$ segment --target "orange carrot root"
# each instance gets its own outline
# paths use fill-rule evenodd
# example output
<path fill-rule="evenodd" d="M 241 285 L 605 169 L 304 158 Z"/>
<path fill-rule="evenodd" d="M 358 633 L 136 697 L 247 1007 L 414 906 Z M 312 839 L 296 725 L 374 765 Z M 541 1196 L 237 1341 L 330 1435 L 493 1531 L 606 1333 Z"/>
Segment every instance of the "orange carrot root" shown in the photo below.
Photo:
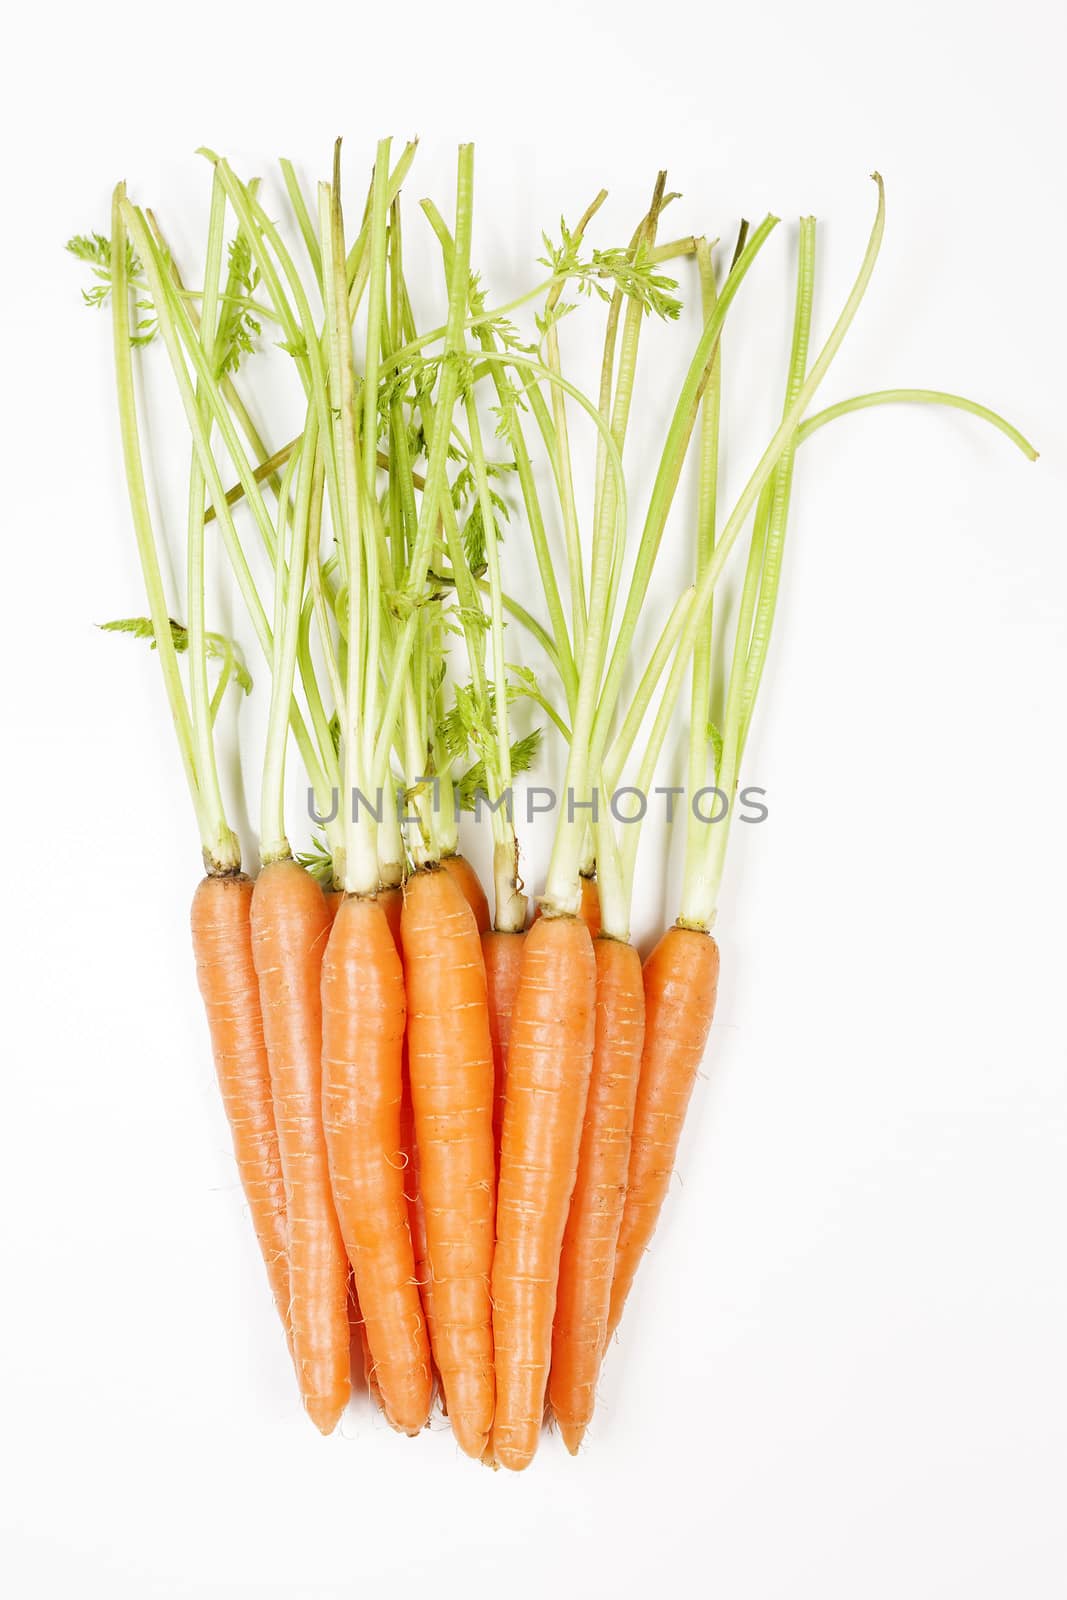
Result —
<path fill-rule="evenodd" d="M 486 975 L 490 1032 L 493 1049 L 494 1073 L 494 1146 L 499 1157 L 505 1106 L 506 1068 L 513 1013 L 521 971 L 525 934 L 490 930 L 482 934 L 481 939 Z"/>
<path fill-rule="evenodd" d="M 484 969 L 475 917 L 453 874 L 433 868 L 415 873 L 405 887 L 402 921 L 404 972 L 408 997 L 408 1057 L 421 1190 L 425 1216 L 436 1340 L 433 1351 L 457 1443 L 478 1460 L 485 1448 L 495 1409 L 490 1291 L 494 1223 L 493 1072 Z"/>
<path fill-rule="evenodd" d="M 195 890 L 191 913 L 191 927 L 199 986 L 206 1011 L 219 1086 L 230 1127 L 237 1167 L 277 1308 L 291 1343 L 289 1270 L 284 1187 L 260 1005 L 259 988 L 253 961 L 250 924 L 253 884 L 245 874 L 204 878 Z"/>
<path fill-rule="evenodd" d="M 595 940 L 601 932 L 601 913 L 599 893 L 596 879 L 583 876 L 581 880 L 581 893 L 582 899 L 579 915 L 589 929 L 591 937 Z"/>
<path fill-rule="evenodd" d="M 591 938 L 595 940 L 601 932 L 601 913 L 599 892 L 596 877 L 587 877 L 583 875 L 580 879 L 581 903 L 578 914 L 589 929 Z M 539 906 L 534 911 L 534 920 L 540 919 L 541 913 Z"/>
<path fill-rule="evenodd" d="M 431 1366 L 434 1371 L 433 1353 L 437 1345 L 437 1332 L 424 1203 L 421 1186 L 417 1143 L 415 1133 L 406 1045 L 403 1068 L 404 1078 L 401 1118 L 401 1138 L 405 1159 L 404 1186 L 414 1258 L 415 1276 L 426 1324 L 431 1355 Z"/>
<path fill-rule="evenodd" d="M 350 1390 L 350 1346 L 348 1312 L 349 1267 L 333 1204 L 321 1118 L 322 964 L 331 918 L 320 886 L 296 861 L 284 860 L 265 865 L 255 882 L 251 907 L 252 950 L 258 978 L 281 1161 L 285 1183 L 290 1284 L 290 1314 L 301 1391 L 308 1414 L 323 1434 L 331 1432 L 346 1407 Z"/>
<path fill-rule="evenodd" d="M 624 1208 L 634 1111 L 644 1036 L 644 998 L 640 958 L 633 946 L 600 936 L 593 942 L 597 969 L 595 1044 L 577 1177 L 562 1247 L 554 1323 L 549 1400 L 567 1448 L 575 1455 L 593 1415 L 596 1385 L 606 1340 L 617 1239 Z"/>
<path fill-rule="evenodd" d="M 398 954 L 402 952 L 401 937 L 401 919 L 403 903 L 403 889 L 399 886 L 380 889 L 375 898 L 383 910 Z"/>
<path fill-rule="evenodd" d="M 666 932 L 644 964 L 646 1020 L 645 1038 L 636 1103 L 626 1199 L 617 1243 L 608 1330 L 609 1337 L 616 1330 L 640 1261 L 652 1238 L 672 1175 L 684 1119 L 714 1015 L 719 968 L 719 952 L 715 939 L 705 932 L 674 926 Z"/>
<path fill-rule="evenodd" d="M 479 934 L 486 932 L 491 928 L 491 916 L 488 901 L 477 873 L 472 865 L 461 853 L 441 857 L 441 865 L 456 882 L 474 915 Z"/>
<path fill-rule="evenodd" d="M 427 1423 L 431 1400 L 431 1378 L 429 1349 L 417 1284 L 404 1188 L 405 1178 L 400 1121 L 405 1006 L 403 972 L 384 908 L 376 899 L 348 895 L 337 911 L 323 969 L 323 1114 L 337 1214 L 353 1268 L 377 1385 L 387 1419 L 398 1429 L 414 1435 Z"/>
<path fill-rule="evenodd" d="M 549 1367 L 561 1247 L 577 1173 L 581 1136 L 592 1063 L 596 990 L 596 963 L 588 928 L 578 917 L 539 918 L 527 935 L 511 1034 L 498 1193 L 497 1246 L 493 1269 L 493 1321 L 497 1367 L 497 1406 L 493 1432 L 493 1455 L 500 1465 L 519 1471 L 532 1461 L 539 1439 Z"/>

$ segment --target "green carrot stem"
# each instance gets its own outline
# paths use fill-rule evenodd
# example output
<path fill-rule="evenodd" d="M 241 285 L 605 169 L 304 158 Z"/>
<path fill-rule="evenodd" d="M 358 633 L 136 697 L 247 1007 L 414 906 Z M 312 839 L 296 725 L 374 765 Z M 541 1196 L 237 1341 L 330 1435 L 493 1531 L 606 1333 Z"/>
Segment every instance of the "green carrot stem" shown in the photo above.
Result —
<path fill-rule="evenodd" d="M 430 567 L 438 521 L 448 497 L 447 464 L 452 418 L 459 387 L 458 362 L 464 357 L 463 321 L 468 297 L 472 219 L 474 166 L 472 145 L 461 146 L 458 163 L 455 241 L 449 284 L 448 335 L 438 388 L 433 436 L 429 448 L 426 477 L 411 565 L 411 599 L 416 602 L 423 596 Z M 391 666 L 391 680 L 375 754 L 374 771 L 384 770 L 400 703 L 408 677 L 407 669 L 418 625 L 418 604 L 413 605 L 399 632 Z"/>
<path fill-rule="evenodd" d="M 689 587 L 676 601 L 655 645 L 645 670 L 634 692 L 630 705 L 604 762 L 604 780 L 609 794 L 619 782 L 663 673 L 674 652 L 695 597 L 695 589 Z"/>
<path fill-rule="evenodd" d="M 691 649 L 720 573 L 754 505 L 785 452 L 791 447 L 797 427 L 842 343 L 862 301 L 874 269 L 884 231 L 885 217 L 884 185 L 878 173 L 873 175 L 879 192 L 876 216 L 857 278 L 834 327 L 748 481 L 728 519 L 698 586 L 697 598 L 679 644 L 679 650 Z M 687 926 L 708 927 L 713 922 L 717 901 L 718 884 L 710 879 L 699 887 L 688 881 L 684 887 L 681 919 Z"/>
<path fill-rule="evenodd" d="M 468 391 L 466 405 L 477 494 L 484 527 L 487 569 L 489 576 L 495 746 L 491 757 L 484 760 L 489 798 L 493 803 L 492 824 L 494 839 L 494 928 L 504 932 L 519 932 L 525 927 L 528 900 L 518 886 L 518 843 L 510 810 L 512 778 L 508 705 L 508 682 L 504 646 L 504 617 L 496 519 L 490 491 L 481 429 L 473 394 Z"/>
<path fill-rule="evenodd" d="M 328 332 L 331 434 L 339 493 L 340 522 L 337 533 L 347 575 L 347 664 L 343 719 L 344 842 L 340 876 L 346 894 L 373 895 L 379 887 L 375 802 L 368 751 L 377 730 L 367 724 L 365 702 L 369 602 L 364 580 L 364 561 L 370 544 L 363 531 L 356 421 L 355 382 L 348 303 L 344 225 L 340 194 L 339 141 L 335 147 L 333 183 L 319 185 L 319 229 L 323 263 Z"/>
<path fill-rule="evenodd" d="M 280 609 L 275 621 L 271 695 L 263 770 L 261 818 L 261 859 L 265 863 L 291 854 L 284 826 L 284 780 L 290 706 L 299 651 L 301 619 L 309 537 L 312 521 L 312 501 L 319 470 L 317 424 L 311 411 L 297 468 L 290 462 L 282 502 L 287 507 L 292 475 L 298 474 L 287 566 L 283 538 L 279 536 L 276 566 L 276 582 Z"/>
<path fill-rule="evenodd" d="M 558 442 L 558 486 L 568 564 L 572 619 L 571 628 L 576 656 L 583 651 L 586 619 L 586 598 L 567 418 L 565 394 L 557 385 L 551 387 L 551 402 L 556 438 Z M 562 375 L 557 321 L 554 313 L 563 292 L 564 283 L 556 283 L 547 293 L 544 312 L 546 365 L 556 374 Z M 580 244 L 591 221 L 607 198 L 607 190 L 601 189 L 582 215 L 573 234 L 575 248 Z"/>
<path fill-rule="evenodd" d="M 760 495 L 737 625 L 722 736 L 722 752 L 716 780 L 727 800 L 727 814 L 712 825 L 706 825 L 703 858 L 696 872 L 694 895 L 716 902 L 729 838 L 740 759 L 767 648 L 781 568 L 781 559 L 796 443 L 794 438 L 787 446 Z M 788 415 L 804 380 L 807 364 L 815 270 L 815 218 L 801 219 L 793 334 L 783 412 Z M 684 905 L 682 915 L 688 919 L 689 905 Z"/>
<path fill-rule="evenodd" d="M 603 756 L 622 681 L 632 651 L 633 638 L 701 402 L 727 312 L 750 267 L 779 220 L 769 215 L 751 237 L 720 293 L 702 334 L 678 399 L 661 458 L 635 559 L 630 588 L 606 674 L 592 734 L 592 760 L 599 767 Z"/>
<path fill-rule="evenodd" d="M 130 296 L 127 269 L 126 191 L 123 182 L 116 186 L 112 202 L 111 260 L 113 347 L 121 440 L 131 512 L 156 646 L 183 767 L 196 816 L 208 871 L 236 870 L 240 863 L 230 858 L 232 834 L 222 816 L 207 817 L 200 790 L 192 724 L 175 649 L 146 488 L 138 422 L 131 347 Z"/>
<path fill-rule="evenodd" d="M 722 380 L 721 344 L 716 350 L 701 410 L 696 557 L 696 575 L 698 580 L 714 551 L 716 532 Z M 706 623 L 697 636 L 693 649 L 689 740 L 688 783 L 691 796 L 704 786 L 707 773 L 708 734 L 711 717 L 712 660 L 714 601 L 709 604 Z M 717 293 L 712 256 L 706 241 L 700 240 L 696 246 L 705 322 L 714 310 Z M 697 871 L 704 841 L 701 827 L 691 807 L 687 811 L 686 868 Z"/>
<path fill-rule="evenodd" d="M 233 522 L 221 478 L 182 352 L 184 344 L 194 365 L 235 467 L 248 466 L 231 422 L 218 401 L 200 342 L 193 332 L 182 304 L 166 279 L 156 246 L 139 211 L 122 198 L 119 204 L 125 229 L 129 231 L 148 274 L 161 335 L 166 349 L 209 494 L 214 505 L 227 555 L 264 655 L 269 662 L 273 652 L 272 633 Z M 289 714 L 296 741 L 320 803 L 327 804 L 327 789 L 321 763 L 298 707 L 293 703 Z M 268 519 L 268 549 L 273 557 L 274 530 Z"/>
<path fill-rule="evenodd" d="M 845 415 L 876 406 L 895 403 L 943 406 L 961 410 L 989 423 L 1003 433 L 1032 461 L 1038 460 L 1038 451 L 1018 429 L 996 412 L 976 402 L 956 394 L 937 390 L 899 388 L 863 394 L 835 404 L 807 418 L 797 430 L 797 443 L 801 443 L 827 423 Z"/>
<path fill-rule="evenodd" d="M 214 743 L 214 704 L 208 686 L 205 594 L 204 537 L 205 481 L 194 449 L 190 458 L 187 546 L 187 608 L 189 676 L 191 717 L 197 753 L 198 784 L 205 813 L 221 819 L 224 814 Z M 221 274 L 226 200 L 220 185 L 213 183 L 210 209 L 203 298 L 199 322 L 199 334 L 206 360 L 213 365 Z M 226 854 L 228 859 L 239 860 L 239 848 L 235 839 Z M 195 398 L 206 421 L 200 384 Z"/>
<path fill-rule="evenodd" d="M 320 292 L 323 286 L 323 274 L 321 250 L 314 223 L 293 165 L 288 159 L 282 158 L 279 163 L 290 203 L 304 242 Z"/>

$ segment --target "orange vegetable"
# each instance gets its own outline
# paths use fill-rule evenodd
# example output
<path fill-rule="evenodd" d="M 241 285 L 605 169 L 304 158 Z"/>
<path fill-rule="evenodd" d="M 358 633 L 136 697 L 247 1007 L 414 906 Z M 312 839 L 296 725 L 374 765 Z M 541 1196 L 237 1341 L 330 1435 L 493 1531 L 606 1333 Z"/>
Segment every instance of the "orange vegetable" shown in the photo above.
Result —
<path fill-rule="evenodd" d="M 257 980 L 252 953 L 250 918 L 253 883 L 244 873 L 206 877 L 198 884 L 192 903 L 191 926 L 198 981 L 207 1016 L 217 1077 L 231 1133 L 237 1168 L 277 1307 L 291 1343 L 289 1309 L 290 1293 L 285 1195 Z"/>
<path fill-rule="evenodd" d="M 398 953 L 401 953 L 401 920 L 403 901 L 403 889 L 397 886 L 380 889 L 376 897 L 383 910 Z"/>
<path fill-rule="evenodd" d="M 433 1283 L 430 1265 L 424 1201 L 421 1188 L 417 1141 L 415 1137 L 414 1116 L 411 1101 L 410 1080 L 405 1044 L 403 1096 L 401 1110 L 401 1133 L 404 1158 L 405 1196 L 407 1203 L 416 1279 L 427 1327 L 432 1366 L 438 1339 L 434 1306 Z"/>
<path fill-rule="evenodd" d="M 672 1175 L 683 1123 L 714 1015 L 719 968 L 719 952 L 715 939 L 708 933 L 675 925 L 665 933 L 643 966 L 646 1015 L 645 1038 L 634 1119 L 626 1199 L 617 1244 L 608 1329 L 609 1338 L 616 1328 L 640 1261 L 654 1232 Z"/>
<path fill-rule="evenodd" d="M 490 1032 L 493 1050 L 494 1074 L 494 1146 L 499 1156 L 504 1117 L 507 1059 L 513 1012 L 521 971 L 525 934 L 490 930 L 482 934 L 481 939 L 486 976 Z"/>
<path fill-rule="evenodd" d="M 634 1112 L 642 1054 L 645 1008 L 640 957 L 632 945 L 601 936 L 593 944 L 597 970 L 595 1044 L 576 1181 L 562 1247 L 554 1323 L 549 1400 L 568 1450 L 575 1454 L 594 1412 L 596 1383 L 606 1342 L 617 1239 L 624 1209 Z"/>
<path fill-rule="evenodd" d="M 376 1380 L 387 1419 L 398 1429 L 413 1435 L 426 1424 L 432 1397 L 429 1349 L 417 1284 L 407 1208 L 400 1120 L 405 1003 L 403 972 L 384 907 L 376 898 L 348 895 L 337 910 L 323 968 L 323 1118 L 337 1215 L 353 1270 Z"/>
<path fill-rule="evenodd" d="M 502 1466 L 519 1471 L 531 1462 L 539 1439 L 550 1360 L 560 1253 L 576 1177 L 593 1053 L 597 968 L 588 927 L 577 917 L 541 917 L 527 935 L 508 1055 L 507 1099 L 500 1158 L 496 1252 L 493 1268 L 493 1322 L 497 1369 L 497 1406 L 492 1439 L 494 1457 Z"/>
<path fill-rule="evenodd" d="M 488 901 L 476 871 L 469 861 L 461 854 L 455 853 L 441 857 L 441 865 L 456 882 L 473 912 L 479 934 L 489 931 L 491 925 L 491 916 Z"/>
<path fill-rule="evenodd" d="M 493 1067 L 484 968 L 475 917 L 452 873 L 431 867 L 417 872 L 405 886 L 402 922 L 404 970 L 408 1001 L 408 1057 L 421 1191 L 425 1215 L 436 1339 L 433 1352 L 457 1442 L 466 1453 L 481 1458 L 492 1422 L 494 1405 L 493 1348 L 489 1289 L 494 1229 Z"/>
<path fill-rule="evenodd" d="M 584 875 L 580 877 L 581 905 L 578 914 L 588 927 L 591 937 L 595 940 L 601 932 L 601 913 L 599 893 L 595 877 L 588 877 Z M 534 920 L 540 919 L 541 913 L 539 906 L 534 913 Z"/>
<path fill-rule="evenodd" d="M 285 1192 L 290 1280 L 290 1312 L 298 1378 L 307 1413 L 322 1433 L 332 1432 L 347 1403 L 350 1390 L 348 1299 L 349 1267 L 333 1203 L 321 1117 L 322 962 L 331 920 L 323 892 L 314 879 L 293 860 L 278 860 L 262 868 L 251 898 L 252 949 L 258 981 Z"/>

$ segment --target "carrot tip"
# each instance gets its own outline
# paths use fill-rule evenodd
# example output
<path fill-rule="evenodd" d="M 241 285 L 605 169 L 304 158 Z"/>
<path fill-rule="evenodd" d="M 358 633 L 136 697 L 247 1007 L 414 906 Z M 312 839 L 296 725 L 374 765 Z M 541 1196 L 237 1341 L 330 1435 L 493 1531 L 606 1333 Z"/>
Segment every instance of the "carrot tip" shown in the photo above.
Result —
<path fill-rule="evenodd" d="M 335 1400 L 308 1398 L 305 1403 L 307 1414 L 322 1435 L 327 1436 L 333 1432 L 345 1409 L 345 1404 L 338 1405 Z"/>
<path fill-rule="evenodd" d="M 466 1419 L 456 1416 L 451 1419 L 456 1442 L 465 1454 L 480 1462 L 490 1450 L 489 1434 L 484 1430 L 474 1429 Z"/>
<path fill-rule="evenodd" d="M 577 1456 L 586 1432 L 587 1424 L 576 1424 L 559 1422 L 559 1432 L 568 1451 L 572 1456 Z"/>
<path fill-rule="evenodd" d="M 388 1424 L 395 1432 L 414 1439 L 429 1426 L 429 1408 L 424 1412 L 419 1408 L 410 1410 L 406 1416 L 394 1414 L 387 1405 L 383 1403 L 383 1413 Z"/>

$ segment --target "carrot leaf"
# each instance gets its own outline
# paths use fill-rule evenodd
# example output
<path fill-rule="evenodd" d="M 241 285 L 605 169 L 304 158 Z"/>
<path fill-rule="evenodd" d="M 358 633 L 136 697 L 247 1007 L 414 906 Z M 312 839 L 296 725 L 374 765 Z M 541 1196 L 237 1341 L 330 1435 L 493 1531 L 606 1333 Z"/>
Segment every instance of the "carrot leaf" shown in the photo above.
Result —
<path fill-rule="evenodd" d="M 252 691 L 253 681 L 236 642 L 219 633 L 207 633 L 205 637 L 208 657 L 220 661 L 232 671 L 237 686 L 247 695 Z M 140 617 L 114 620 L 98 625 L 101 631 L 127 634 L 150 641 L 150 648 L 154 650 L 158 647 L 151 618 Z M 189 633 L 185 625 L 171 618 L 170 627 L 174 649 L 179 653 L 187 652 L 189 645 Z"/>

